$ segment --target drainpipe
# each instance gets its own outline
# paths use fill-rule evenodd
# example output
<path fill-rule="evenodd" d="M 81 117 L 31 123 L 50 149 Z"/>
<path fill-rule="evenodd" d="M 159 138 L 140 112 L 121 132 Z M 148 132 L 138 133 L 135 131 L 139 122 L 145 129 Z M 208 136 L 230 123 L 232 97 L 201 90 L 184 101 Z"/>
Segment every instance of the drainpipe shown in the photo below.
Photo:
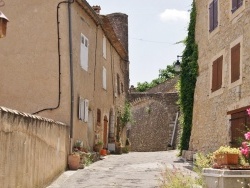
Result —
<path fill-rule="evenodd" d="M 74 3 L 74 0 L 70 1 L 70 0 L 68 2 L 68 12 L 69 30 L 69 48 L 70 66 L 70 90 L 71 94 L 70 99 L 71 103 L 70 120 L 70 153 L 72 153 L 73 141 L 73 124 L 74 106 L 74 88 L 73 71 L 73 56 L 72 37 L 72 21 L 71 14 L 72 16 L 71 9 L 71 4 Z"/>

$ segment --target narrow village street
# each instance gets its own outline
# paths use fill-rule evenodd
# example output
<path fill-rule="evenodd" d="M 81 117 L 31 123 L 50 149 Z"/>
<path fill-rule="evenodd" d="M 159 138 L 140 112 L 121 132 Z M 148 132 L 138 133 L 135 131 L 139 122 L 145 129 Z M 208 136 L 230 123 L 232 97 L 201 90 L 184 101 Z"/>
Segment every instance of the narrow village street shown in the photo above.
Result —
<path fill-rule="evenodd" d="M 94 163 L 84 169 L 79 170 L 75 171 L 67 171 L 63 173 L 60 177 L 49 186 L 46 188 L 115 188 L 155 188 L 161 185 L 162 174 L 166 167 L 172 168 L 174 164 L 175 168 L 180 168 L 183 172 L 186 171 L 191 174 L 195 175 L 195 173 L 189 169 L 193 167 L 188 163 L 182 161 L 177 155 L 178 151 L 172 150 L 173 151 L 151 152 L 132 152 L 127 154 L 117 155 L 109 155 L 104 159 Z"/>

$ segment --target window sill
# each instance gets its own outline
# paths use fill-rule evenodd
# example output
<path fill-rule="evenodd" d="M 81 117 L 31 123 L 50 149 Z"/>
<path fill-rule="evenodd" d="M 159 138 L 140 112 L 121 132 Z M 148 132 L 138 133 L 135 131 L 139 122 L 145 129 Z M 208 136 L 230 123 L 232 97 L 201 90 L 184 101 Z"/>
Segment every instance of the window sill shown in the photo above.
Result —
<path fill-rule="evenodd" d="M 209 30 L 208 33 L 208 40 L 210 40 L 218 33 L 220 29 L 219 28 L 219 24 L 214 30 L 210 32 Z"/>
<path fill-rule="evenodd" d="M 222 86 L 221 88 L 217 90 L 212 92 L 210 89 L 209 99 L 213 98 L 222 94 L 223 94 L 224 89 Z"/>

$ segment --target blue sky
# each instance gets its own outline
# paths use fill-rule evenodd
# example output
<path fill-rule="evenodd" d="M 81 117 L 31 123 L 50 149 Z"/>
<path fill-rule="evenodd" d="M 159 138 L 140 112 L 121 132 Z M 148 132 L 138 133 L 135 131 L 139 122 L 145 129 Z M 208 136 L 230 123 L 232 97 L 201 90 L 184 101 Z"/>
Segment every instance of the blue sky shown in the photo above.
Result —
<path fill-rule="evenodd" d="M 101 14 L 108 14 L 118 12 L 124 13 L 128 15 L 129 33 L 130 80 L 130 85 L 136 86 L 138 82 L 149 82 L 158 77 L 159 69 L 164 69 L 168 65 L 173 63 L 177 59 L 177 55 L 181 55 L 184 48 L 184 44 L 175 44 L 175 43 L 183 40 L 187 35 L 187 31 L 189 20 L 189 12 L 191 8 L 192 0 L 87 0 L 91 6 L 96 5 L 101 5 Z"/>

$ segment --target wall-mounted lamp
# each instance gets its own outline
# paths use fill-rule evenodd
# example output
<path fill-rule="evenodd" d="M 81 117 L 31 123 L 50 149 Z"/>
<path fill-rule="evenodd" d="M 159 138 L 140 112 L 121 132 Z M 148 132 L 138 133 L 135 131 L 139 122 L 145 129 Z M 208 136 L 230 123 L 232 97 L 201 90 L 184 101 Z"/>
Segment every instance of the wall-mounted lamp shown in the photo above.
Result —
<path fill-rule="evenodd" d="M 174 65 L 174 69 L 176 72 L 180 72 L 181 70 L 181 64 L 179 60 L 179 57 L 183 57 L 178 55 L 177 56 L 177 60 L 175 64 Z"/>
<path fill-rule="evenodd" d="M 0 38 L 2 38 L 6 36 L 7 24 L 8 20 L 9 21 L 7 17 L 0 11 Z"/>

